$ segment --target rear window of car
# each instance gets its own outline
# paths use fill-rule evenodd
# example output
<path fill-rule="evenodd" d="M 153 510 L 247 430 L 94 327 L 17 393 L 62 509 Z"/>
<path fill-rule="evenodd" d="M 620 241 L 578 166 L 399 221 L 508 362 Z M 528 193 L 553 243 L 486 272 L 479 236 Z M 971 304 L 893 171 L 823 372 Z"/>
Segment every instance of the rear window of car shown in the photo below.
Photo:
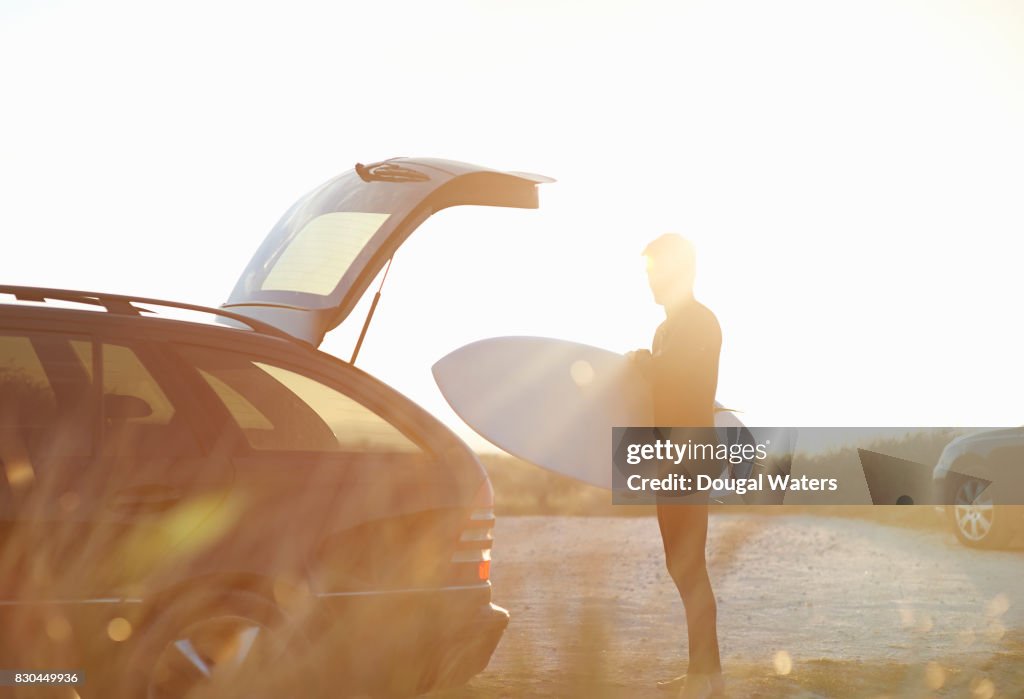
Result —
<path fill-rule="evenodd" d="M 351 212 L 331 212 L 312 219 L 288 242 L 268 272 L 261 286 L 262 291 L 293 291 L 325 296 L 333 292 L 340 280 L 339 270 L 343 272 L 349 268 L 368 242 L 390 216 L 385 213 Z"/>

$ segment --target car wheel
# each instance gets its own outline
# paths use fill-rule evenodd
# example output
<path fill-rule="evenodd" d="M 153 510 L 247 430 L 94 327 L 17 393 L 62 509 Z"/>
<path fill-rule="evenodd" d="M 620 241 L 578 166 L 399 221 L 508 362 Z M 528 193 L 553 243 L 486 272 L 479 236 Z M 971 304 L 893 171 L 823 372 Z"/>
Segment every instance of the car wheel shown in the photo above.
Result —
<path fill-rule="evenodd" d="M 145 629 L 130 667 L 133 671 L 128 696 L 144 699 L 194 699 L 207 698 L 316 696 L 319 689 L 315 673 L 303 671 L 305 644 L 301 638 L 297 638 L 285 615 L 264 596 L 248 592 L 231 592 L 226 595 L 199 599 L 187 598 L 172 604 L 158 614 Z"/>
<path fill-rule="evenodd" d="M 1001 548 L 1008 544 L 1013 532 L 1008 514 L 1004 508 L 995 505 L 991 493 L 986 491 L 987 483 L 976 479 L 966 478 L 957 487 L 949 511 L 954 531 L 959 541 L 967 546 L 977 548 Z"/>

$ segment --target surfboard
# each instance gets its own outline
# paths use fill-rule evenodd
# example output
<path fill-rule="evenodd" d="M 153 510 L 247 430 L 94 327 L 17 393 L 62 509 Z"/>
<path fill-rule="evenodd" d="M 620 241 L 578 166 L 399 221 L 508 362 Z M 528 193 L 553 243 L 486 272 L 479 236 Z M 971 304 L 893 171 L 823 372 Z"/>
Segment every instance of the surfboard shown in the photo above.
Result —
<path fill-rule="evenodd" d="M 579 343 L 543 337 L 510 336 L 480 340 L 455 350 L 434 364 L 432 370 L 437 385 L 456 414 L 477 433 L 506 452 L 541 467 L 606 489 L 612 489 L 613 471 L 612 427 L 653 426 L 651 391 L 648 382 L 625 355 Z M 742 427 L 742 423 L 730 412 L 718 412 L 715 425 L 722 427 Z"/>

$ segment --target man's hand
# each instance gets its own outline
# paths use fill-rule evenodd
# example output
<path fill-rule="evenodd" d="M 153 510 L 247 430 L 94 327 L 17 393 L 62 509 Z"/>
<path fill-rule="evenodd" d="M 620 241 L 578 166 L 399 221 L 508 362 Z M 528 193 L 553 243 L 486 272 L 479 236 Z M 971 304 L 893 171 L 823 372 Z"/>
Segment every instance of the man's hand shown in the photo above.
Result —
<path fill-rule="evenodd" d="M 646 377 L 650 376 L 652 360 L 651 350 L 643 349 L 626 352 L 625 356 L 642 375 Z"/>

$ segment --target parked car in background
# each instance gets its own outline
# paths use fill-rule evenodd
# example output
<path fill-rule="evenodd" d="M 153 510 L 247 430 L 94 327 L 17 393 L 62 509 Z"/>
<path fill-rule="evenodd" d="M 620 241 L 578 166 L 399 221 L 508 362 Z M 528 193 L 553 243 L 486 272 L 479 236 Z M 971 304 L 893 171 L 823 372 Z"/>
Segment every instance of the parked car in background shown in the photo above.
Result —
<path fill-rule="evenodd" d="M 464 682 L 485 667 L 507 624 L 508 613 L 491 602 L 490 557 L 494 519 L 492 486 L 472 451 L 434 417 L 376 378 L 317 349 L 325 333 L 343 321 L 367 286 L 405 238 L 434 211 L 458 204 L 536 207 L 539 178 L 448 161 L 399 159 L 353 169 L 316 189 L 291 207 L 259 249 L 223 310 L 112 294 L 10 286 L 0 287 L 0 525 L 0 667 L 85 670 L 79 696 L 164 697 L 407 695 Z M 167 311 L 213 317 L 213 324 L 167 317 Z"/>
<path fill-rule="evenodd" d="M 1004 548 L 1011 544 L 1016 536 L 1024 530 L 1024 426 L 1006 429 L 990 430 L 958 437 L 944 449 L 933 472 L 935 486 L 958 540 L 968 546 L 982 548 Z"/>

